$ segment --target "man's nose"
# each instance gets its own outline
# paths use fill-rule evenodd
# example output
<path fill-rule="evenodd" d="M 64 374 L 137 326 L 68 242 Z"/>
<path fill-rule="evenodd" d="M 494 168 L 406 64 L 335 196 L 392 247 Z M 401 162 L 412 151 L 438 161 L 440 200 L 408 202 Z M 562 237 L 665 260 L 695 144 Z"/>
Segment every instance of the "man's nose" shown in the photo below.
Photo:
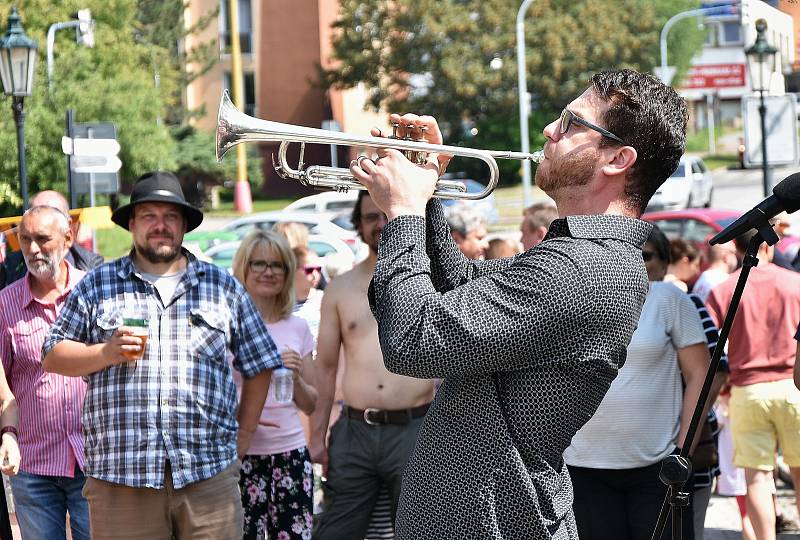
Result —
<path fill-rule="evenodd" d="M 560 132 L 559 125 L 560 119 L 555 119 L 550 123 L 543 129 L 543 133 L 545 137 L 554 141 L 558 140 L 561 134 Z"/>

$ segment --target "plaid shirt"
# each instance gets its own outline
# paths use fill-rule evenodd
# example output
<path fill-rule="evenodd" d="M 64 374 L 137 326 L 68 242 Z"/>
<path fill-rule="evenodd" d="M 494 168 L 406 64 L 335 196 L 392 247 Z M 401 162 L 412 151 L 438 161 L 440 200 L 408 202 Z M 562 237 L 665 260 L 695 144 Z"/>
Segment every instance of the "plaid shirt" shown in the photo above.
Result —
<path fill-rule="evenodd" d="M 135 487 L 164 488 L 165 460 L 170 459 L 174 487 L 179 488 L 216 475 L 237 458 L 237 396 L 230 365 L 248 378 L 280 365 L 279 353 L 250 297 L 234 278 L 217 267 L 200 261 L 184 250 L 189 263 L 172 299 L 162 303 L 154 286 L 142 279 L 127 256 L 92 270 L 78 285 L 68 299 L 43 345 L 44 356 L 62 339 L 91 344 L 107 342 L 126 316 L 149 319 L 149 332 L 144 358 L 134 362 L 111 366 L 89 375 L 82 418 L 85 437 L 86 475 L 106 481 Z M 225 358 L 228 350 L 235 356 L 232 364 Z"/>

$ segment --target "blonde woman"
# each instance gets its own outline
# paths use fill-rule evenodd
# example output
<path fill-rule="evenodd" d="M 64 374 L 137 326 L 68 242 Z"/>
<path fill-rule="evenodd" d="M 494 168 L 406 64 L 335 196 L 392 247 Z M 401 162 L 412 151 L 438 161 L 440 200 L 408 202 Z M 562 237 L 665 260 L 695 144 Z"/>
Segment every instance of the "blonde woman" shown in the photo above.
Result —
<path fill-rule="evenodd" d="M 314 410 L 318 393 L 309 382 L 314 341 L 306 321 L 291 314 L 295 304 L 294 281 L 296 265 L 294 256 L 285 237 L 273 231 L 254 231 L 243 240 L 234 257 L 233 272 L 251 296 L 281 354 L 282 363 L 293 372 L 293 400 L 287 403 L 278 402 L 271 387 L 262 414 L 261 423 L 253 437 L 251 445 L 243 461 L 240 483 L 244 513 L 244 539 L 266 538 L 283 540 L 310 538 L 313 512 L 312 488 L 313 484 L 312 465 L 298 411 L 309 414 Z"/>

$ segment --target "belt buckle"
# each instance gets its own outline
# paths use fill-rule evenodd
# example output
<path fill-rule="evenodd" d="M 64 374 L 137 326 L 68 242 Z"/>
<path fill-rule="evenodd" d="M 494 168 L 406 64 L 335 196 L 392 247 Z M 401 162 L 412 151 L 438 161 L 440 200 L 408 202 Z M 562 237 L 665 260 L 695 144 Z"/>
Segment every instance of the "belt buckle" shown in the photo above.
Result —
<path fill-rule="evenodd" d="M 379 424 L 381 423 L 370 420 L 369 415 L 371 413 L 375 413 L 379 412 L 379 409 L 375 408 L 368 408 L 366 409 L 365 409 L 363 414 L 363 418 L 366 423 L 370 425 L 381 425 Z"/>

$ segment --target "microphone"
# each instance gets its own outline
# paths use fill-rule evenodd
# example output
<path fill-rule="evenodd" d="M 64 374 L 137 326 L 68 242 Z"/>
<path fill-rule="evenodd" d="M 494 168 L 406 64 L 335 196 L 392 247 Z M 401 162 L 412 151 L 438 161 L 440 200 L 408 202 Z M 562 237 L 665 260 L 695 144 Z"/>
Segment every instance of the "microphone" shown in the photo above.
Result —
<path fill-rule="evenodd" d="M 759 229 L 768 224 L 769 220 L 783 211 L 792 213 L 800 209 L 800 173 L 794 173 L 783 180 L 773 188 L 773 195 L 769 196 L 722 231 L 715 236 L 709 241 L 710 245 L 725 243 L 752 229 Z"/>

